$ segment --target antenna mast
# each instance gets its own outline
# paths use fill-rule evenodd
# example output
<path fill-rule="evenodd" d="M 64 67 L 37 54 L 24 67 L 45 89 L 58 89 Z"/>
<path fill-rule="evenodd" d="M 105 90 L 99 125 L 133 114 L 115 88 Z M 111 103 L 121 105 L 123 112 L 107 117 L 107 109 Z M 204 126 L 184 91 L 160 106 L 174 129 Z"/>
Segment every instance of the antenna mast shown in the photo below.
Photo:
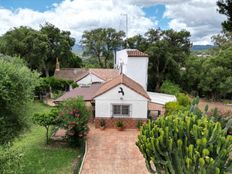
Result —
<path fill-rule="evenodd" d="M 127 13 L 123 13 L 120 15 L 125 16 L 126 20 L 125 23 L 126 21 L 126 39 L 128 39 L 128 14 Z"/>

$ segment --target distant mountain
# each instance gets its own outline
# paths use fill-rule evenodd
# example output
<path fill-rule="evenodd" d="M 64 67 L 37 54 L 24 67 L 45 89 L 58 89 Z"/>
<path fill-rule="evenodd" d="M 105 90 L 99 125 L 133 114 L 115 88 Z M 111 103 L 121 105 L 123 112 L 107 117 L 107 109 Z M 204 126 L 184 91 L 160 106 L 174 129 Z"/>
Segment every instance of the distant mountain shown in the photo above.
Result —
<path fill-rule="evenodd" d="M 72 47 L 72 50 L 75 54 L 80 55 L 83 53 L 83 47 L 81 46 L 82 45 L 76 44 Z"/>
<path fill-rule="evenodd" d="M 193 45 L 191 49 L 193 51 L 199 51 L 206 50 L 210 48 L 213 48 L 215 46 L 211 45 Z"/>
<path fill-rule="evenodd" d="M 206 50 L 210 48 L 212 48 L 215 46 L 211 45 L 193 45 L 191 49 L 193 51 L 201 51 Z M 79 44 L 75 44 L 72 48 L 72 50 L 75 54 L 80 55 L 82 55 L 84 48 Z"/>

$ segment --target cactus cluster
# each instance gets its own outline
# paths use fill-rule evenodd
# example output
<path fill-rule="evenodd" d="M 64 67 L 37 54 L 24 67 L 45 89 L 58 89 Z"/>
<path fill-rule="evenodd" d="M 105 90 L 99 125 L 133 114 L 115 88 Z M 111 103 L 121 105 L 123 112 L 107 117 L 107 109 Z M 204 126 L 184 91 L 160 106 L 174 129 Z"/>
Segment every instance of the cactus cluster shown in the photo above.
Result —
<path fill-rule="evenodd" d="M 225 173 L 231 170 L 232 166 L 232 162 L 229 156 L 231 151 L 232 138 L 231 136 L 227 136 L 225 130 L 222 129 L 220 123 L 211 121 L 204 116 L 200 117 L 192 112 L 181 112 L 164 117 L 162 117 L 155 121 L 148 121 L 148 123 L 143 126 L 138 137 L 137 145 L 145 159 L 148 170 L 153 173 L 189 174 L 218 174 Z"/>

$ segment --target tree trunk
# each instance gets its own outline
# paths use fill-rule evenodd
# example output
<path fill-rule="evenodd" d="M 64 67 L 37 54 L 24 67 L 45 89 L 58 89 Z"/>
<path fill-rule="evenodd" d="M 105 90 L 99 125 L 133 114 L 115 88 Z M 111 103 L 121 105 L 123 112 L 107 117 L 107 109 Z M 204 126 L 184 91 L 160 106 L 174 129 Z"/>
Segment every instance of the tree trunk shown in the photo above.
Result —
<path fill-rule="evenodd" d="M 46 144 L 48 144 L 49 140 L 49 126 L 46 126 Z"/>
<path fill-rule="evenodd" d="M 100 56 L 97 56 L 98 60 L 98 62 L 101 68 L 103 68 L 103 65 L 101 61 Z"/>
<path fill-rule="evenodd" d="M 49 72 L 47 68 L 45 68 L 45 73 L 46 77 L 49 77 Z"/>
<path fill-rule="evenodd" d="M 157 81 L 156 84 L 155 90 L 156 92 L 160 92 L 160 81 Z"/>

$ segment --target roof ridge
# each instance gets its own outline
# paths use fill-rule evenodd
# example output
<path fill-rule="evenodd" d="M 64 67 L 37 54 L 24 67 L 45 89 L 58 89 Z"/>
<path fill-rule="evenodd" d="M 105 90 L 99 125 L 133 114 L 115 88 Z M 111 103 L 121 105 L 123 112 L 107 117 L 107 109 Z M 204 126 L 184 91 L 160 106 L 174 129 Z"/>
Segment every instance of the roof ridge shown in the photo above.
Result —
<path fill-rule="evenodd" d="M 143 85 L 141 85 L 135 81 L 124 74 L 120 74 L 120 75 L 113 79 L 109 81 L 108 81 L 102 85 L 96 93 L 96 96 L 95 94 L 94 98 L 105 93 L 106 92 L 121 84 L 122 84 L 139 94 L 145 97 L 146 98 L 150 99 L 149 95 L 147 93 L 142 86 Z M 127 79 L 129 80 L 127 84 L 126 78 Z M 137 85 L 133 87 L 133 84 Z M 112 84 L 113 85 L 109 85 L 111 82 Z M 107 86 L 108 84 L 109 86 Z"/>

